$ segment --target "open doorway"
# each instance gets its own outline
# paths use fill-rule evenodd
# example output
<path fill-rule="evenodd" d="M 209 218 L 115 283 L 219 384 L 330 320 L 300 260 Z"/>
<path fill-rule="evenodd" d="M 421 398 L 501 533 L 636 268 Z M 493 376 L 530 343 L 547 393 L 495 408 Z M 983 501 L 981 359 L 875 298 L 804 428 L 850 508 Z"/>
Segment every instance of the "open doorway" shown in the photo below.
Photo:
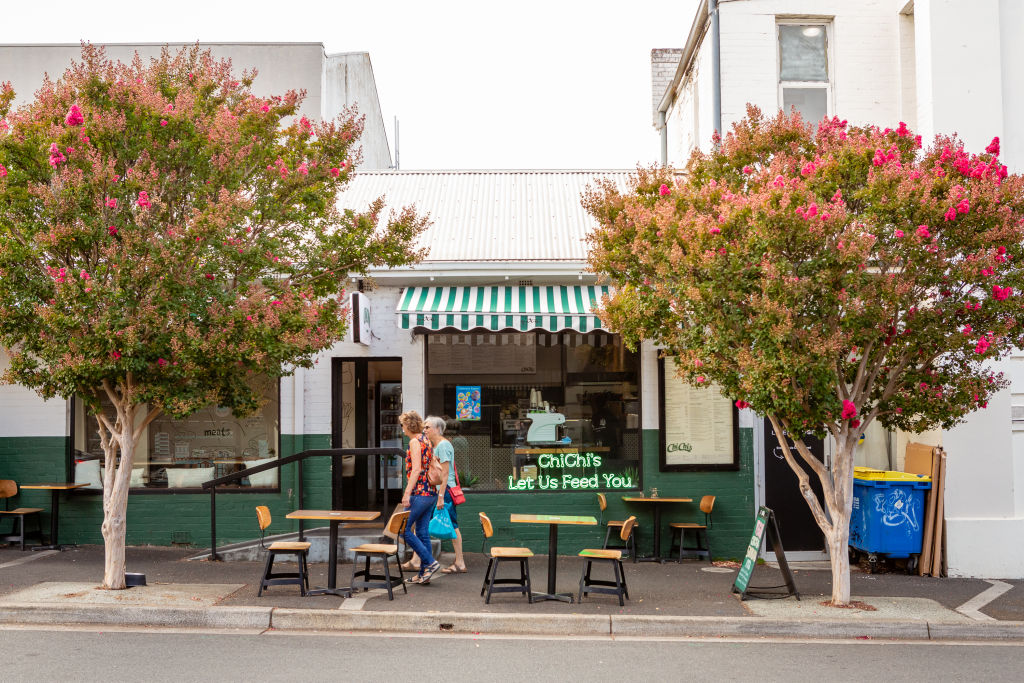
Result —
<path fill-rule="evenodd" d="M 813 517 L 806 502 L 799 493 L 797 476 L 786 461 L 783 450 L 768 419 L 760 419 L 754 423 L 760 426 L 754 433 L 757 475 L 758 505 L 764 505 L 772 509 L 778 522 L 781 539 L 787 559 L 794 561 L 824 560 L 828 558 L 824 536 Z M 804 433 L 803 440 L 815 457 L 829 466 L 829 442 Z M 793 453 L 798 463 L 808 472 L 810 485 L 820 500 L 821 486 L 817 476 L 796 453 L 795 447 L 788 440 L 786 446 Z M 774 548 L 769 547 L 765 553 L 766 560 L 775 561 Z"/>
<path fill-rule="evenodd" d="M 398 417 L 402 411 L 402 364 L 400 358 L 334 358 L 332 365 L 332 448 L 403 447 L 404 440 Z M 396 456 L 383 463 L 380 458 L 347 457 L 343 459 L 342 471 L 332 475 L 339 478 L 343 501 L 347 509 L 381 509 L 383 515 L 389 514 L 392 506 L 401 499 L 402 459 Z"/>

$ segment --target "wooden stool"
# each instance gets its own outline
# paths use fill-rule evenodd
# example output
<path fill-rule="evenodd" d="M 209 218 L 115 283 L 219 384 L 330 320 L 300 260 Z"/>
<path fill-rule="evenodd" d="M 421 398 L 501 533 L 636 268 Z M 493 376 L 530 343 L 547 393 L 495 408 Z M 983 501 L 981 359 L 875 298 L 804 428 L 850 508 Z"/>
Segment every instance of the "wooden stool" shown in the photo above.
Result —
<path fill-rule="evenodd" d="M 601 548 L 603 549 L 583 549 L 578 555 L 586 560 L 582 569 L 577 602 L 581 602 L 584 595 L 590 593 L 603 593 L 617 595 L 620 606 L 624 606 L 624 597 L 628 600 L 628 589 L 621 560 L 622 556 L 622 550 Z M 615 581 L 592 579 L 591 575 L 592 563 L 606 561 L 612 563 Z M 622 541 L 627 540 L 636 521 L 635 515 L 624 521 L 620 534 Z"/>
<path fill-rule="evenodd" d="M 670 556 L 673 549 L 678 548 L 678 561 L 684 560 L 684 553 L 689 557 L 705 558 L 711 560 L 710 546 L 707 531 L 712 525 L 712 512 L 716 497 L 712 495 L 707 495 L 702 497 L 699 510 L 705 514 L 705 523 L 701 524 L 693 522 L 671 523 L 669 526 L 671 530 L 673 540 L 670 549 Z M 695 546 L 691 548 L 683 547 L 686 531 L 693 531 L 695 536 Z M 703 543 L 700 542 L 703 535 Z"/>
<path fill-rule="evenodd" d="M 528 602 L 532 604 L 532 590 L 529 569 L 529 558 L 533 557 L 533 553 L 529 548 L 521 547 L 492 547 L 489 552 L 489 560 L 480 594 L 484 596 L 486 591 L 485 604 L 489 604 L 492 593 L 503 592 L 515 592 L 525 594 L 528 598 Z M 518 562 L 521 575 L 517 578 L 497 578 L 497 571 L 499 564 L 504 561 L 513 561 Z M 480 512 L 479 516 L 485 539 L 490 539 L 494 534 L 492 522 L 485 513 Z"/>
<path fill-rule="evenodd" d="M 35 530 L 28 533 L 38 538 L 42 544 L 42 532 L 39 512 L 43 512 L 43 508 L 27 508 L 21 507 L 10 510 L 8 506 L 8 500 L 16 495 L 18 491 L 17 483 L 12 480 L 0 480 L 0 498 L 4 498 L 4 510 L 0 511 L 0 521 L 8 518 L 12 520 L 12 534 L 0 537 L 2 541 L 10 543 L 19 542 L 21 551 L 26 550 L 25 542 L 26 538 L 26 518 L 32 518 L 35 522 Z M 13 533 L 16 528 L 18 533 Z"/>
<path fill-rule="evenodd" d="M 405 583 L 400 559 L 398 553 L 399 547 L 397 541 L 393 544 L 387 543 L 363 544 L 353 549 L 354 557 L 353 573 L 350 587 L 353 593 L 359 588 L 367 590 L 371 587 L 381 587 L 387 589 L 389 600 L 393 600 L 393 588 L 398 585 L 402 586 L 404 593 L 408 592 Z M 396 538 L 401 538 L 409 515 L 408 511 L 394 513 L 389 520 L 386 528 L 389 533 L 395 534 Z M 372 558 L 380 558 L 383 562 L 383 574 L 373 574 L 370 567 Z M 389 558 L 393 557 L 398 571 L 398 576 L 393 577 L 390 572 Z M 361 556 L 366 562 L 363 570 L 356 570 Z"/>
<path fill-rule="evenodd" d="M 606 534 L 602 548 L 613 548 L 628 549 L 633 562 L 637 563 L 637 537 L 639 530 L 639 524 L 635 524 L 632 532 L 629 537 L 623 545 L 608 545 L 614 529 L 616 536 L 620 535 L 624 521 L 612 520 L 605 522 L 603 520 L 603 516 L 607 508 L 607 500 L 604 493 L 597 493 L 600 511 L 600 523 L 606 524 Z"/>
<path fill-rule="evenodd" d="M 264 588 L 274 585 L 290 585 L 297 584 L 300 588 L 300 595 L 304 597 L 309 587 L 308 576 L 307 555 L 311 544 L 307 542 L 275 542 L 268 546 L 264 545 L 264 531 L 271 523 L 271 514 L 267 506 L 257 506 L 256 511 L 261 534 L 260 540 L 261 548 L 267 551 L 267 559 L 258 594 L 261 598 Z M 273 562 L 278 555 L 295 555 L 298 566 L 298 572 L 273 572 Z"/>

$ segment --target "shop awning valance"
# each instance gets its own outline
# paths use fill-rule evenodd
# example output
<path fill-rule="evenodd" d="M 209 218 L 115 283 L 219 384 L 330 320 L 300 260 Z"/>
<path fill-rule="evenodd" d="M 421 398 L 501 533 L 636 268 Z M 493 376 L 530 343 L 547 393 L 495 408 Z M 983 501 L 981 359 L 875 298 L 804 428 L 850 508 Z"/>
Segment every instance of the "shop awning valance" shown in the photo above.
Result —
<path fill-rule="evenodd" d="M 541 330 L 555 332 L 565 330 L 588 332 L 607 329 L 593 313 L 605 295 L 611 293 L 608 286 L 450 286 L 446 287 L 409 287 L 402 293 L 397 309 L 403 329 L 439 330 L 448 328 L 463 331 L 483 328 L 491 331 L 512 330 L 520 331 Z"/>

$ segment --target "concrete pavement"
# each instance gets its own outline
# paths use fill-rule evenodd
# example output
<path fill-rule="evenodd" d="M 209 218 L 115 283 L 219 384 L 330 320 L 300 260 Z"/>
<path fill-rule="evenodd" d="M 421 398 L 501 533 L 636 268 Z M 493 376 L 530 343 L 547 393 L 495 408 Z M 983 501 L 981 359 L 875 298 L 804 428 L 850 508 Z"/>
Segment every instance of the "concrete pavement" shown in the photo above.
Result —
<path fill-rule="evenodd" d="M 865 604 L 856 609 L 835 609 L 820 605 L 828 599 L 829 572 L 796 568 L 796 580 L 802 599 L 738 601 L 729 591 L 736 570 L 700 562 L 624 565 L 632 599 L 621 608 L 613 596 L 592 596 L 580 604 L 545 602 L 530 605 L 518 594 L 496 595 L 488 606 L 478 597 L 486 558 L 472 553 L 468 555 L 469 574 L 437 575 L 429 586 L 409 586 L 407 595 L 400 588 L 392 602 L 381 591 L 359 594 L 350 599 L 328 596 L 301 598 L 295 586 L 276 586 L 256 598 L 262 562 L 187 562 L 194 551 L 170 548 L 129 547 L 127 570 L 146 573 L 149 586 L 114 592 L 97 590 L 104 560 L 101 546 L 84 546 L 60 553 L 34 554 L 0 548 L 0 623 L 137 625 L 242 629 L 483 633 L 496 634 L 571 634 L 596 636 L 886 638 L 909 640 L 1024 640 L 1024 582 L 1006 581 L 1009 588 L 992 591 L 993 583 L 974 579 L 935 579 L 894 573 L 873 575 L 855 570 L 851 578 L 853 595 Z M 580 563 L 575 556 L 558 558 L 558 590 L 573 591 L 579 579 Z M 762 565 L 755 571 L 753 583 L 764 586 L 782 583 L 777 570 Z M 546 557 L 537 557 L 530 563 L 535 590 L 542 590 L 546 580 Z M 325 584 L 326 565 L 312 564 L 311 584 Z M 338 585 L 346 585 L 352 565 L 338 565 Z M 995 599 L 981 605 L 985 591 Z"/>

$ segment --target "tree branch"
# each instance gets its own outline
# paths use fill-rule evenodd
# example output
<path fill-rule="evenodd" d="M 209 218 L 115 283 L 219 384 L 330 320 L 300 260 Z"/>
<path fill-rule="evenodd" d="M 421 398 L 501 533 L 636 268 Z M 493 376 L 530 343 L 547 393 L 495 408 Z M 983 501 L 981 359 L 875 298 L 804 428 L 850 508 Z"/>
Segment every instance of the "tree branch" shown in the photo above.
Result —
<path fill-rule="evenodd" d="M 132 435 L 133 441 L 138 442 L 144 432 L 151 422 L 153 421 L 162 414 L 162 409 L 158 408 L 150 409 L 143 421 L 135 430 Z"/>
<path fill-rule="evenodd" d="M 785 459 L 798 478 L 798 487 L 802 496 L 807 503 L 815 520 L 819 526 L 826 534 L 830 534 L 832 526 L 822 509 L 821 504 L 810 485 L 807 473 L 796 461 L 788 445 L 788 441 L 785 431 L 776 416 L 769 414 L 767 416 L 772 425 L 778 439 Z M 832 488 L 830 482 L 828 488 Z"/>

